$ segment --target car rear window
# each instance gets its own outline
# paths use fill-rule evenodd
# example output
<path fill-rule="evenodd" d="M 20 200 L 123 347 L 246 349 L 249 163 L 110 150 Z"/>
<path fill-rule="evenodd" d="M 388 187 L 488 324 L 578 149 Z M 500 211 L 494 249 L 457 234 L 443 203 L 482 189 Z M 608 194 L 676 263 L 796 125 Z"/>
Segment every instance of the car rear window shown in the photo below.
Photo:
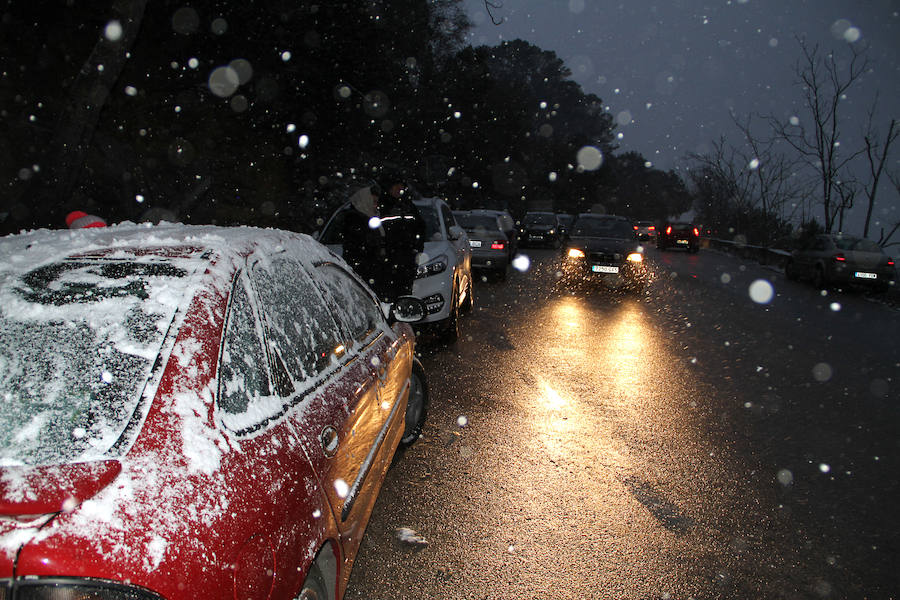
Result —
<path fill-rule="evenodd" d="M 56 464 L 88 460 L 106 455 L 116 445 L 138 408 L 162 344 L 187 285 L 188 265 L 181 266 L 176 258 L 146 255 L 112 258 L 94 257 L 60 260 L 26 272 L 0 271 L 0 394 L 4 399 L 0 422 L 0 466 Z"/>
<path fill-rule="evenodd" d="M 492 216 L 478 215 L 473 215 L 457 214 L 456 217 L 458 224 L 468 231 L 473 231 L 479 229 L 490 231 L 499 231 L 499 224 L 497 218 Z"/>

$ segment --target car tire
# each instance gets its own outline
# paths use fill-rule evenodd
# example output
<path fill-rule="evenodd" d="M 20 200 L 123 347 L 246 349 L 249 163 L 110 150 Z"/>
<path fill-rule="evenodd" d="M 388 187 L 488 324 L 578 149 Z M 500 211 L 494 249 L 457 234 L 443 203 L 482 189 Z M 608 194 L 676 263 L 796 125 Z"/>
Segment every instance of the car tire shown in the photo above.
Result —
<path fill-rule="evenodd" d="M 426 420 L 428 401 L 428 387 L 424 369 L 418 360 L 414 358 L 410 378 L 409 397 L 406 410 L 404 435 L 401 439 L 401 446 L 407 447 L 413 444 L 420 436 Z"/>
<path fill-rule="evenodd" d="M 452 298 L 450 311 L 448 317 L 443 321 L 441 338 L 445 342 L 449 344 L 455 343 L 459 337 L 459 313 L 458 296 L 455 292 Z"/>
<path fill-rule="evenodd" d="M 824 270 L 820 265 L 817 265 L 814 270 L 812 281 L 814 287 L 819 290 L 824 290 L 827 286 L 827 282 L 825 277 Z"/>
<path fill-rule="evenodd" d="M 788 280 L 792 281 L 796 281 L 799 279 L 799 275 L 797 271 L 796 266 L 792 260 L 789 260 L 785 266 L 785 276 Z"/>
<path fill-rule="evenodd" d="M 295 600 L 325 600 L 328 596 L 327 590 L 324 577 L 320 569 L 314 564 L 307 575 L 300 593 Z"/>
<path fill-rule="evenodd" d="M 469 313 L 473 310 L 474 306 L 474 292 L 471 277 L 467 283 L 467 291 L 465 299 L 461 305 L 459 312 L 464 313 Z"/>

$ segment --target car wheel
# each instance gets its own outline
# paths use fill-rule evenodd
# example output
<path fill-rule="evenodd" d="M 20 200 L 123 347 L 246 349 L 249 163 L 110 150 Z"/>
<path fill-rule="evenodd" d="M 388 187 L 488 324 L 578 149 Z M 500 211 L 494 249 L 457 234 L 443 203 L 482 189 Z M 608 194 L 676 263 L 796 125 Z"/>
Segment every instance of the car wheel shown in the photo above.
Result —
<path fill-rule="evenodd" d="M 445 342 L 449 343 L 453 343 L 457 341 L 459 337 L 459 310 L 458 297 L 456 293 L 454 293 L 451 302 L 452 302 L 450 311 L 448 317 L 444 320 L 443 325 L 442 337 Z"/>
<path fill-rule="evenodd" d="M 327 591 L 324 578 L 320 570 L 317 566 L 313 565 L 310 570 L 304 582 L 300 593 L 296 600 L 325 600 L 327 597 Z"/>
<path fill-rule="evenodd" d="M 822 290 L 826 288 L 826 280 L 824 270 L 821 266 L 816 266 L 813 276 L 812 282 L 813 286 L 817 289 Z"/>
<path fill-rule="evenodd" d="M 414 360 L 410 380 L 410 388 L 406 411 L 404 436 L 401 440 L 402 446 L 410 446 L 418 439 L 422 431 L 426 419 L 428 398 L 428 388 L 424 369 L 418 360 Z"/>
<path fill-rule="evenodd" d="M 467 290 L 465 299 L 460 306 L 460 312 L 465 313 L 471 312 L 474 306 L 474 294 L 472 282 L 471 277 L 467 283 Z"/>
<path fill-rule="evenodd" d="M 797 270 L 795 264 L 789 260 L 785 266 L 785 275 L 788 280 L 793 281 L 797 281 L 799 278 Z"/>

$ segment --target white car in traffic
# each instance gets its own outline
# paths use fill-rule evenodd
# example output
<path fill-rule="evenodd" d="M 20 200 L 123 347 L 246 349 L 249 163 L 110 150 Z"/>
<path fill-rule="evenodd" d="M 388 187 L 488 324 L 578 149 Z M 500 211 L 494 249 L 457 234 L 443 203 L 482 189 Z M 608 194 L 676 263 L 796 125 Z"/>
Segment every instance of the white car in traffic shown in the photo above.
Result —
<path fill-rule="evenodd" d="M 473 282 L 471 264 L 471 251 L 466 233 L 457 223 L 448 204 L 442 198 L 416 198 L 414 202 L 426 224 L 426 238 L 412 292 L 426 304 L 428 313 L 422 323 L 431 323 L 440 330 L 442 337 L 448 341 L 455 341 L 459 334 L 459 315 L 473 308 Z M 334 213 L 317 236 L 318 240 L 339 256 L 343 253 L 343 228 L 344 216 L 351 207 L 348 201 Z"/>

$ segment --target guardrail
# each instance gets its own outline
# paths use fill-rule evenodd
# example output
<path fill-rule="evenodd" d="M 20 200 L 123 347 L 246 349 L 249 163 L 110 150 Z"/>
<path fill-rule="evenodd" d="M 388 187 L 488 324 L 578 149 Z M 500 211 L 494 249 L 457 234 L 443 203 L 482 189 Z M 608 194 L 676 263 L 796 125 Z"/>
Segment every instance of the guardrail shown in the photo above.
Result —
<path fill-rule="evenodd" d="M 752 260 L 760 264 L 771 266 L 783 271 L 791 252 L 783 249 L 759 246 L 728 240 L 706 237 L 701 237 L 701 247 L 716 249 L 747 260 Z M 900 308 L 900 278 L 895 268 L 895 285 L 885 294 L 881 295 L 885 303 L 896 308 Z"/>
<path fill-rule="evenodd" d="M 764 265 L 771 265 L 783 269 L 788 259 L 791 255 L 790 251 L 774 248 L 754 245 L 728 240 L 706 237 L 701 237 L 701 247 L 712 248 L 724 251 L 742 258 L 753 260 Z"/>

